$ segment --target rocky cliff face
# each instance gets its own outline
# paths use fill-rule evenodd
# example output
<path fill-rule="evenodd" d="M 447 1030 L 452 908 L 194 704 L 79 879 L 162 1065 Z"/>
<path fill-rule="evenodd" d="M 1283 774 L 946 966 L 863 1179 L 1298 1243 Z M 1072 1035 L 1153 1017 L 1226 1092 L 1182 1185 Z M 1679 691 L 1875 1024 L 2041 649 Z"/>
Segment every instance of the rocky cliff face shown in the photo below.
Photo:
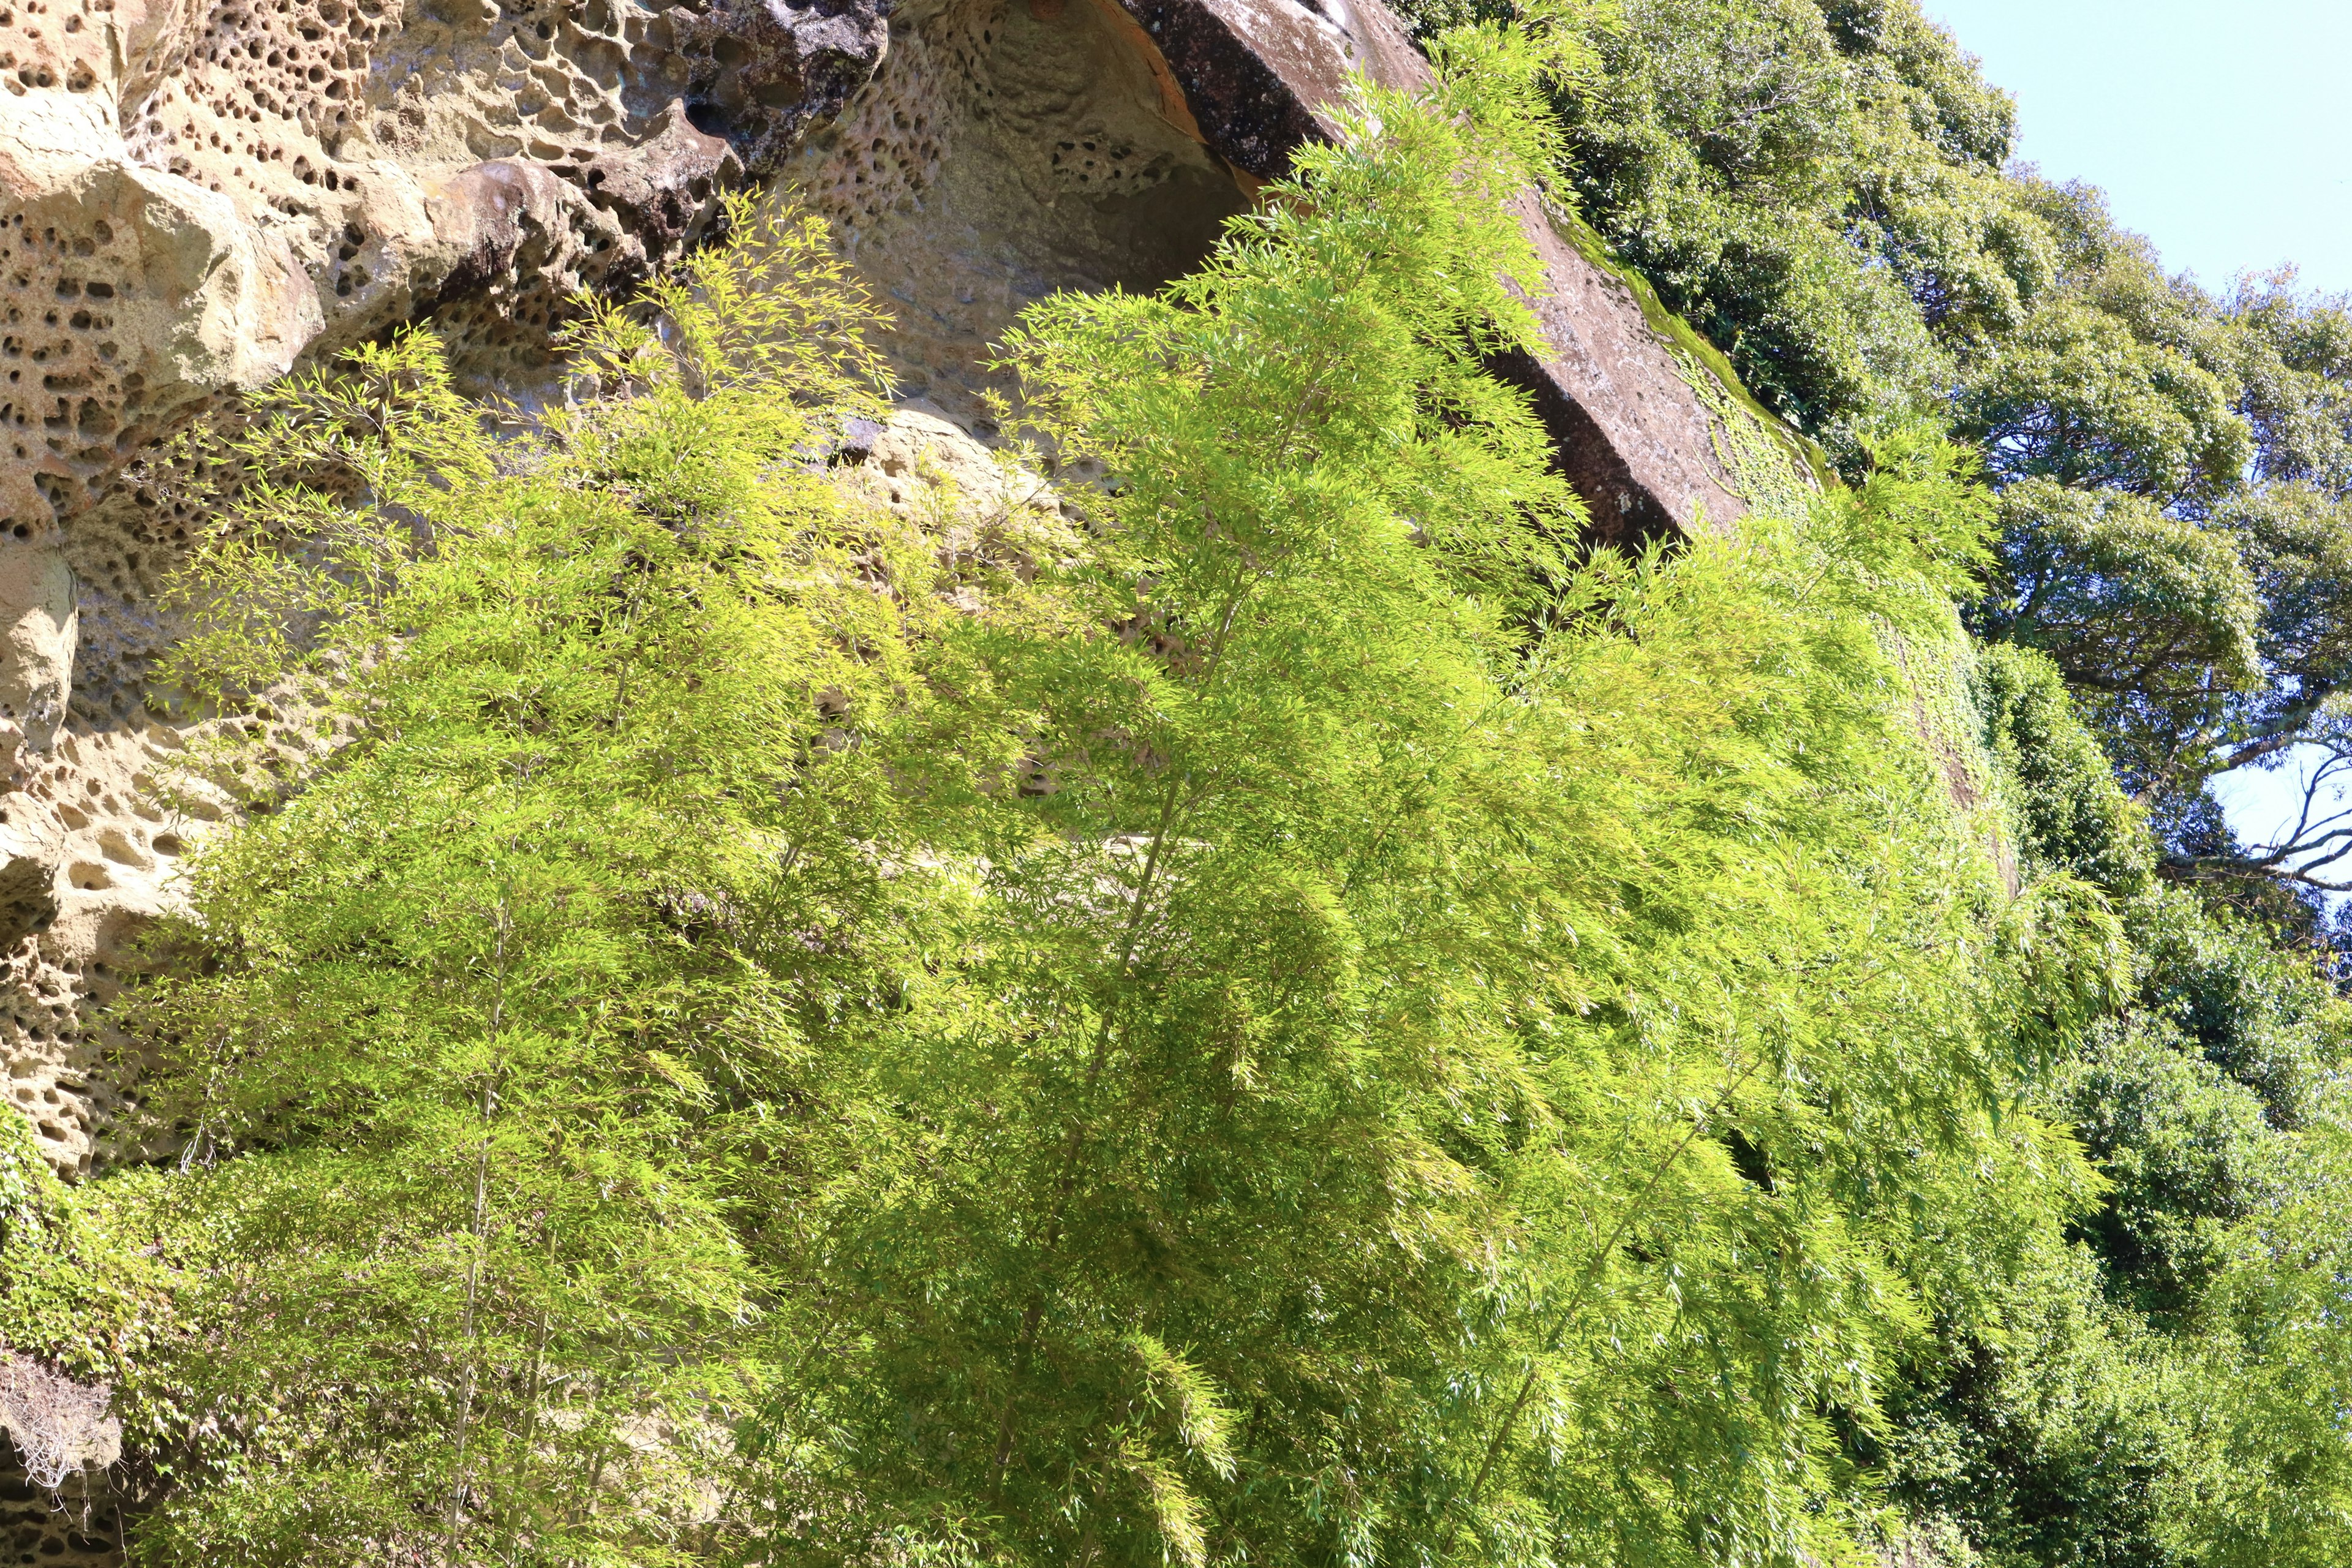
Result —
<path fill-rule="evenodd" d="M 894 426 L 899 442 L 984 440 L 989 346 L 1027 302 L 1056 289 L 1146 288 L 1189 269 L 1302 142 L 1327 134 L 1349 71 L 1409 85 L 1427 68 L 1378 0 L 0 0 L 0 1050 L 11 1095 L 64 1170 L 88 1169 L 115 1099 L 102 1016 L 128 940 L 156 910 L 173 861 L 221 811 L 201 801 L 159 805 L 154 772 L 183 742 L 173 699 L 149 675 L 174 632 L 153 601 L 194 521 L 152 465 L 158 441 L 274 378 L 406 321 L 433 322 L 469 374 L 527 394 L 548 363 L 547 338 L 580 291 L 626 289 L 707 232 L 723 190 L 743 182 L 814 205 L 898 319 L 890 347 L 905 398 L 929 411 Z M 1531 389 L 1603 531 L 1641 536 L 1736 514 L 1705 413 L 1622 284 L 1584 260 L 1531 200 L 1519 215 L 1549 269 L 1545 356 L 1507 367 Z"/>

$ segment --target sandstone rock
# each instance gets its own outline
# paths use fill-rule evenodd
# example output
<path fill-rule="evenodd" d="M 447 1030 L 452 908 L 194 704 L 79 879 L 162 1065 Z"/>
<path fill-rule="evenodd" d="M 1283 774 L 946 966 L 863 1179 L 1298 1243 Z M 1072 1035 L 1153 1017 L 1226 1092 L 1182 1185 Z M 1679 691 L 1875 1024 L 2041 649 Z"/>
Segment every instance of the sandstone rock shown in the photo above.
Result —
<path fill-rule="evenodd" d="M 861 433 L 865 449 L 852 471 L 837 476 L 842 488 L 853 496 L 920 521 L 951 551 L 977 530 L 1003 531 L 1018 516 L 1060 520 L 1060 499 L 1048 483 L 1002 449 L 983 444 L 934 407 L 917 402 L 899 406 L 869 434 Z"/>
<path fill-rule="evenodd" d="M 0 941 L 13 944 L 50 926 L 58 912 L 55 887 L 58 869 L 55 845 L 31 834 L 0 824 Z"/>
<path fill-rule="evenodd" d="M 1262 179 L 1284 173 L 1297 146 L 1336 129 L 1328 110 L 1343 100 L 1351 71 L 1385 85 L 1411 87 L 1428 80 L 1428 68 L 1397 19 L 1375 0 L 1360 5 L 1339 0 L 1121 0 L 1167 63 L 1209 145 L 1236 167 Z"/>
<path fill-rule="evenodd" d="M 704 13 L 682 7 L 676 13 L 675 33 L 679 49 L 690 58 L 686 94 L 700 128 L 729 139 L 754 176 L 770 174 L 806 126 L 829 120 L 871 76 L 887 46 L 887 0 L 815 0 L 803 6 L 783 0 L 718 0 Z"/>
<path fill-rule="evenodd" d="M 577 291 L 628 288 L 700 237 L 749 153 L 772 161 L 858 89 L 888 43 L 878 9 L 646 0 L 45 0 L 0 6 L 0 1054 L 10 1093 L 61 1169 L 87 1169 L 115 1090 L 101 1068 L 116 1040 L 93 1011 L 114 993 L 137 931 L 161 907 L 173 863 L 210 823 L 160 803 L 156 770 L 180 743 L 148 672 L 175 635 L 157 591 L 200 521 L 169 486 L 129 469 L 162 437 L 243 393 L 404 321 L 429 321 L 478 380 L 527 384 Z"/>
<path fill-rule="evenodd" d="M 677 101 L 653 121 L 643 142 L 625 149 L 553 165 L 520 158 L 497 159 L 465 167 L 428 187 L 427 212 L 449 265 L 438 277 L 432 322 L 456 347 L 460 365 L 516 390 L 549 362 L 550 336 L 580 294 L 623 291 L 647 278 L 656 265 L 701 236 L 715 214 L 715 195 L 740 177 L 741 166 L 726 142 L 696 131 Z"/>
<path fill-rule="evenodd" d="M 1050 562 L 1072 560 L 1081 552 L 1080 525 L 1054 486 L 1005 448 L 983 444 L 934 407 L 912 403 L 897 409 L 869 434 L 861 433 L 864 455 L 853 458 L 845 447 L 840 459 L 850 463 L 835 478 L 847 494 L 919 523 L 934 544 L 942 575 L 938 590 L 946 602 L 969 614 L 986 609 L 986 581 L 1007 573 L 1027 581 Z"/>
<path fill-rule="evenodd" d="M 14 729 L 17 751 L 0 759 L 11 778 L 21 779 L 22 749 L 47 752 L 65 718 L 78 635 L 77 600 L 73 577 L 60 552 L 44 542 L 37 544 L 0 544 L 0 719 Z"/>
<path fill-rule="evenodd" d="M 987 366 L 992 345 L 1026 304 L 1057 289 L 1150 289 L 1192 268 L 1209 253 L 1225 219 L 1247 208 L 1251 195 L 1231 164 L 1203 141 L 1184 96 L 1141 26 L 1112 0 L 909 0 L 890 16 L 890 45 L 871 82 L 778 171 L 782 191 L 821 213 L 896 322 L 887 343 L 904 395 L 927 400 L 952 419 L 986 433 L 982 395 L 1000 383 Z"/>
<path fill-rule="evenodd" d="M 1562 469 L 1591 506 L 1596 531 L 1617 541 L 1637 540 L 1728 521 L 1745 512 L 1715 458 L 1708 418 L 1623 283 L 1587 260 L 1531 195 L 1517 204 L 1518 219 L 1542 266 L 1547 291 L 1534 301 L 1549 352 L 1540 356 L 1515 355 L 1501 369 L 1531 392 L 1554 440 Z M 1236 168 L 1262 177 L 1281 172 L 1297 145 L 1333 132 L 1329 107 L 1343 100 L 1350 71 L 1389 86 L 1410 88 L 1429 80 L 1428 68 L 1394 17 L 1373 0 L 1122 0 L 1167 61 L 1211 148 Z"/>
<path fill-rule="evenodd" d="M 1711 417 L 1672 358 L 1672 350 L 1651 331 L 1632 291 L 1622 279 L 1589 261 L 1531 195 L 1517 203 L 1521 225 L 1542 264 L 1549 289 L 1532 301 L 1548 346 L 1542 356 L 1514 352 L 1496 366 L 1504 376 L 1527 389 L 1552 437 L 1559 466 L 1588 503 L 1593 532 L 1612 543 L 1632 544 L 1727 523 L 1747 512 L 1717 456 Z"/>
<path fill-rule="evenodd" d="M 845 243 L 902 308 L 900 358 L 912 392 L 973 418 L 989 342 L 1024 301 L 1054 288 L 1156 284 L 1198 260 L 1226 217 L 1307 138 L 1327 134 L 1349 70 L 1409 86 L 1426 71 L 1398 23 L 1371 0 L 303 0 L 259 7 L 242 0 L 68 0 L 10 13 L 0 165 L 13 366 L 0 495 L 12 523 L 76 517 L 106 494 L 128 457 L 209 403 L 398 321 L 428 315 L 485 377 L 516 371 L 579 289 L 625 287 L 698 235 L 717 189 L 740 174 L 782 171 L 838 221 Z M 1529 207 L 1525 216 L 1552 273 L 1545 324 L 1554 353 L 1521 369 L 1554 422 L 1570 470 L 1612 526 L 1652 530 L 1738 509 L 1710 469 L 1703 420 L 1630 306 Z"/>
<path fill-rule="evenodd" d="M 862 85 L 888 42 L 878 9 L 823 0 L 801 9 L 777 0 L 551 0 L 500 8 L 479 0 L 58 0 L 0 12 L 0 343 L 1 518 L 34 528 L 78 516 L 104 498 L 132 455 L 207 405 L 400 321 L 428 314 L 488 372 L 545 336 L 576 290 L 627 287 L 696 238 L 746 155 L 766 166 Z"/>

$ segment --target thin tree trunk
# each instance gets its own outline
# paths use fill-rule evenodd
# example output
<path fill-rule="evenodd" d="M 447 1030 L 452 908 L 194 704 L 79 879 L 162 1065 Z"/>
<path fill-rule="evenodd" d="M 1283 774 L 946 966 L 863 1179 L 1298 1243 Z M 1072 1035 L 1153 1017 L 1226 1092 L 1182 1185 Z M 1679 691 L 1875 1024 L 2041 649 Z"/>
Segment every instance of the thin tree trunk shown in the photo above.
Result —
<path fill-rule="evenodd" d="M 488 1231 L 488 1183 L 492 1128 L 499 1068 L 499 1040 L 502 1026 L 511 922 L 509 885 L 502 886 L 496 911 L 493 997 L 488 1026 L 492 1058 L 486 1067 L 479 1106 L 480 1130 L 474 1184 L 471 1237 L 473 1245 L 468 1263 L 461 1336 L 465 1358 L 456 1431 L 452 1481 L 446 1522 L 446 1550 L 454 1564 L 467 1475 L 467 1452 L 477 1382 L 479 1292 Z"/>

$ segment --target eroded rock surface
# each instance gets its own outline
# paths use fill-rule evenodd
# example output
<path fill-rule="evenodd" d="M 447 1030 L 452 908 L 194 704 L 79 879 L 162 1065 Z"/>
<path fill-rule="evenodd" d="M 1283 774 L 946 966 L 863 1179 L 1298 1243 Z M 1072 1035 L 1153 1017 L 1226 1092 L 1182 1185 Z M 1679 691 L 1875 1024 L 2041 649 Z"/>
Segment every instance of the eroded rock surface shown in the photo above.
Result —
<path fill-rule="evenodd" d="M 1541 264 L 1548 289 L 1535 303 L 1549 351 L 1540 356 L 1517 355 L 1502 369 L 1530 390 L 1554 440 L 1561 468 L 1591 505 L 1595 530 L 1614 541 L 1630 542 L 1725 521 L 1745 512 L 1717 462 L 1706 413 L 1623 283 L 1586 259 L 1531 195 L 1517 203 L 1517 217 Z M 1295 146 L 1334 131 L 1329 107 L 1342 101 L 1351 71 L 1391 87 L 1413 88 L 1429 80 L 1429 68 L 1392 15 L 1371 0 L 1126 0 L 1127 7 L 1158 46 L 1209 147 L 1237 168 L 1260 177 L 1279 172 Z"/>
<path fill-rule="evenodd" d="M 1213 244 L 1220 226 L 1307 141 L 1332 136 L 1351 72 L 1405 89 L 1425 83 L 1429 68 L 1394 17 L 1376 3 L 1289 0 L 908 0 L 890 17 L 890 44 L 871 82 L 781 171 L 782 185 L 824 214 L 870 283 L 898 313 L 893 353 L 906 388 L 969 424 L 979 422 L 990 348 L 1025 303 L 1055 289 L 1152 286 L 1191 269 Z M 1532 195 L 1518 203 L 1518 217 L 1544 268 L 1548 290 L 1535 301 L 1548 351 L 1499 367 L 1533 393 L 1567 475 L 1591 504 L 1597 531 L 1624 542 L 1728 521 L 1746 510 L 1726 481 L 1706 412 L 1622 281 L 1586 258 Z"/>
<path fill-rule="evenodd" d="M 1224 219 L 1247 208 L 1250 194 L 1232 165 L 1203 140 L 1184 97 L 1138 22 L 1112 0 L 911 0 L 891 17 L 890 47 L 873 79 L 834 125 L 814 134 L 782 173 L 782 189 L 821 213 L 896 321 L 889 345 L 904 395 L 925 399 L 966 425 L 980 423 L 991 348 L 1024 306 L 1057 289 L 1150 289 L 1194 268 L 1213 246 Z"/>

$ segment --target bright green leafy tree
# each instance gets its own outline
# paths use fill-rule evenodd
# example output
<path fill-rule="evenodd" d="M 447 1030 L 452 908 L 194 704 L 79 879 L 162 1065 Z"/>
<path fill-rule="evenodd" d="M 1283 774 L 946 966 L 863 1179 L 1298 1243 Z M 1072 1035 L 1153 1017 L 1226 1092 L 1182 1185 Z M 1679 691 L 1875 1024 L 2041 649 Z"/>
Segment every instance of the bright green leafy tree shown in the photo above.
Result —
<path fill-rule="evenodd" d="M 1284 1562 L 1697 1564 L 1853 1561 L 1881 1530 L 1865 1448 L 1901 1449 L 1890 1410 L 1914 1369 L 2088 1300 L 2033 1291 L 2099 1267 L 2063 1229 L 2093 1215 L 2095 1180 L 2057 1124 L 2052 1076 L 2124 981 L 2111 884 L 2137 818 L 2063 769 L 2015 767 L 2022 817 L 2081 842 L 2012 864 L 2000 744 L 1983 748 L 1951 597 L 1983 561 L 1994 507 L 1946 443 L 1880 438 L 1853 489 L 1639 559 L 1589 555 L 1529 411 L 1481 365 L 1528 333 L 1528 254 L 1501 200 L 1552 147 L 1532 95 L 1578 61 L 1498 30 L 1451 36 L 1431 99 L 1366 91 L 1199 274 L 1156 296 L 1049 300 L 1007 345 L 1061 506 L 982 520 L 982 549 L 845 503 L 822 476 L 834 420 L 865 405 L 864 308 L 806 226 L 772 226 L 581 331 L 575 401 L 533 426 L 456 399 L 425 338 L 272 394 L 239 448 L 247 471 L 193 577 L 190 674 L 225 715 L 187 787 L 228 786 L 252 815 L 202 854 L 138 1023 L 161 1056 L 147 1103 L 184 1124 L 186 1158 L 55 1200 L 117 1247 L 141 1336 L 111 1366 L 175 1488 L 140 1541 L 152 1562 Z M 2151 1218 L 2141 1229 L 2199 1279 L 2235 1276 Z M 2020 678 L 2006 741 L 2063 728 Z"/>
<path fill-rule="evenodd" d="M 142 1538 L 166 1562 L 672 1561 L 727 1455 L 726 1416 L 758 1392 L 740 1336 L 759 1314 L 763 1275 L 735 1228 L 729 1170 L 696 1130 L 791 1095 L 807 1048 L 761 970 L 737 954 L 743 931 L 777 913 L 743 899 L 796 842 L 839 839 L 866 764 L 825 744 L 819 701 L 889 689 L 906 637 L 898 608 L 860 585 L 856 560 L 895 548 L 789 457 L 871 384 L 862 304 L 806 226 L 709 257 L 647 300 L 667 338 L 617 314 L 592 321 L 581 366 L 588 399 L 511 446 L 449 388 L 434 342 L 412 336 L 265 394 L 236 449 L 247 469 L 184 588 L 195 623 L 185 673 L 226 714 L 192 767 L 245 798 L 252 818 L 201 858 L 161 945 L 186 960 L 144 1001 L 141 1022 L 160 1052 L 150 1107 L 183 1119 L 187 1145 L 173 1173 L 121 1194 L 174 1266 L 183 1338 L 159 1344 L 144 1372 L 174 1490 Z"/>

